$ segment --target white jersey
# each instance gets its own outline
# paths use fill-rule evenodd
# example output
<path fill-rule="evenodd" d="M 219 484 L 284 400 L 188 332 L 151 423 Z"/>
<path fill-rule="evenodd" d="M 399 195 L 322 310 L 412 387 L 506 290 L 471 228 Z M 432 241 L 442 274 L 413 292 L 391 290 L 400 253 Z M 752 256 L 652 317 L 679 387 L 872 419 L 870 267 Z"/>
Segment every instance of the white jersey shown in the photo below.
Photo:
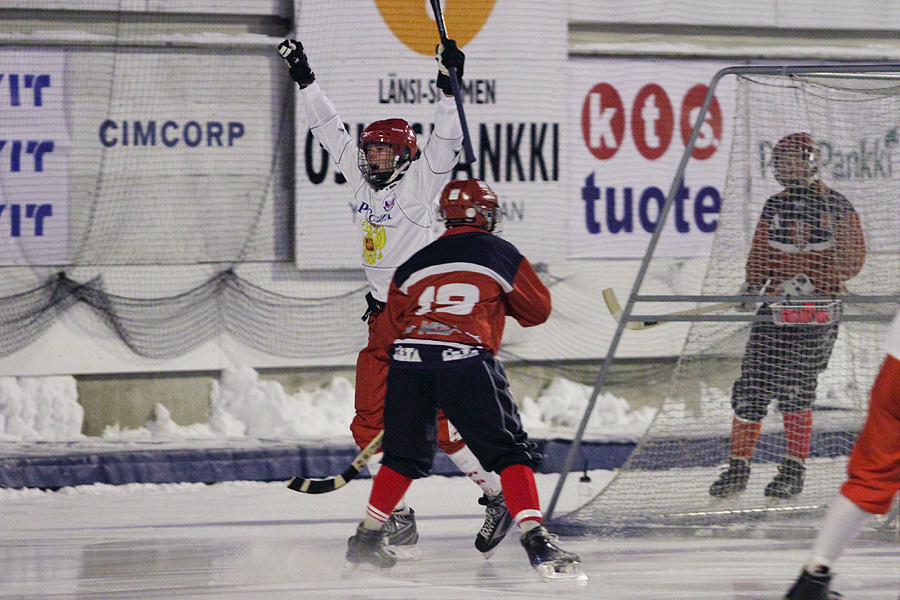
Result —
<path fill-rule="evenodd" d="M 306 112 L 312 134 L 337 164 L 354 193 L 361 226 L 360 236 L 363 268 L 374 298 L 384 303 L 395 270 L 417 251 L 433 240 L 433 222 L 441 191 L 450 180 L 453 168 L 457 165 L 462 141 L 462 132 L 454 99 L 444 97 L 438 102 L 433 131 L 421 155 L 398 181 L 378 191 L 367 184 L 358 166 L 358 142 L 349 135 L 333 105 L 317 85 L 313 83 L 300 91 L 305 101 Z"/>

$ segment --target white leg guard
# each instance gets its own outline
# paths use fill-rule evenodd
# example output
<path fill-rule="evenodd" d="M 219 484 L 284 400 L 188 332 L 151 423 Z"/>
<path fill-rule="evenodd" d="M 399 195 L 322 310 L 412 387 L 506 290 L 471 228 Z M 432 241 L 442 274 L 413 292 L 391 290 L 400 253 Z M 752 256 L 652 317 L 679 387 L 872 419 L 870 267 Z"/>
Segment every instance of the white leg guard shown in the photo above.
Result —
<path fill-rule="evenodd" d="M 366 466 L 373 479 L 377 474 L 381 466 L 381 461 L 383 457 L 383 452 L 378 452 L 372 456 Z"/>
<path fill-rule="evenodd" d="M 810 570 L 816 566 L 830 567 L 840 556 L 848 545 L 856 538 L 865 522 L 871 515 L 841 494 L 838 494 L 827 512 L 813 547 L 813 555 L 808 566 Z"/>
<path fill-rule="evenodd" d="M 472 480 L 490 497 L 494 497 L 502 491 L 502 487 L 500 477 L 498 474 L 485 470 L 474 454 L 467 445 L 457 452 L 448 455 L 461 471 Z"/>

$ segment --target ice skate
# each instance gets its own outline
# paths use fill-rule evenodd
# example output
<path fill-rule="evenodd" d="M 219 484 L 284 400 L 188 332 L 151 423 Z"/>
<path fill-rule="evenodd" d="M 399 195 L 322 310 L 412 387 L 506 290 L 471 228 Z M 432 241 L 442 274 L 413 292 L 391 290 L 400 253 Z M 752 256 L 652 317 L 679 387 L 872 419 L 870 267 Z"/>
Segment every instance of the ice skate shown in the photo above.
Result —
<path fill-rule="evenodd" d="M 507 508 L 502 492 L 490 499 L 485 493 L 477 502 L 485 507 L 485 521 L 475 540 L 475 546 L 483 555 L 485 559 L 489 559 L 498 545 L 505 537 L 513 523 L 513 519 Z"/>
<path fill-rule="evenodd" d="M 829 572 L 817 573 L 811 573 L 804 569 L 798 579 L 787 593 L 784 600 L 839 600 L 844 597 L 837 592 L 830 590 L 830 583 L 832 576 Z"/>
<path fill-rule="evenodd" d="M 720 474 L 719 478 L 712 484 L 709 490 L 709 494 L 714 497 L 723 498 L 742 492 L 746 489 L 750 473 L 750 463 L 749 458 L 741 457 L 731 457 L 728 468 Z"/>
<path fill-rule="evenodd" d="M 520 537 L 520 541 L 527 553 L 531 564 L 538 572 L 544 581 L 567 581 L 586 582 L 588 578 L 582 569 L 581 559 L 573 553 L 565 551 L 556 545 L 557 536 L 550 534 L 545 527 L 541 525 L 525 533 Z"/>
<path fill-rule="evenodd" d="M 421 552 L 417 546 L 418 536 L 414 509 L 394 510 L 385 525 L 384 531 L 386 550 L 389 554 L 398 559 L 413 559 L 421 556 Z"/>
<path fill-rule="evenodd" d="M 766 487 L 764 491 L 765 496 L 780 499 L 788 499 L 798 494 L 802 491 L 804 482 L 805 468 L 801 460 L 790 458 L 786 458 L 778 468 L 778 472 L 774 478 Z"/>
<path fill-rule="evenodd" d="M 348 562 L 356 564 L 369 564 L 382 569 L 393 567 L 396 563 L 396 558 L 390 555 L 386 550 L 383 530 L 372 530 L 365 528 L 361 522 L 357 529 L 356 534 L 348 539 L 348 547 L 345 557 Z"/>

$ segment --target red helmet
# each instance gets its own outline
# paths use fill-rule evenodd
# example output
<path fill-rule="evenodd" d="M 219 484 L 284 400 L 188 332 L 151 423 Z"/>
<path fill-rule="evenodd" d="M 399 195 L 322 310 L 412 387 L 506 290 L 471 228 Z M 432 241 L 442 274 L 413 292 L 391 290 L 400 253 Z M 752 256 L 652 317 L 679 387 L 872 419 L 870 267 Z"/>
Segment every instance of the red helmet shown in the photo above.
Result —
<path fill-rule="evenodd" d="M 772 157 L 772 163 L 776 180 L 785 187 L 804 187 L 809 185 L 818 172 L 821 154 L 821 149 L 809 133 L 801 132 L 788 135 L 779 140 L 774 147 Z"/>
<path fill-rule="evenodd" d="M 466 225 L 477 227 L 489 232 L 495 231 L 500 214 L 497 196 L 485 182 L 477 179 L 451 181 L 443 190 L 440 200 L 440 212 L 447 227 Z"/>
<path fill-rule="evenodd" d="M 402 119 L 393 118 L 374 122 L 364 129 L 360 136 L 359 151 L 359 167 L 368 183 L 379 189 L 384 187 L 400 178 L 412 162 L 418 157 L 417 140 L 416 135 L 409 123 Z M 369 156 L 369 149 L 380 145 L 392 148 L 393 156 L 389 155 L 380 161 L 375 155 Z"/>

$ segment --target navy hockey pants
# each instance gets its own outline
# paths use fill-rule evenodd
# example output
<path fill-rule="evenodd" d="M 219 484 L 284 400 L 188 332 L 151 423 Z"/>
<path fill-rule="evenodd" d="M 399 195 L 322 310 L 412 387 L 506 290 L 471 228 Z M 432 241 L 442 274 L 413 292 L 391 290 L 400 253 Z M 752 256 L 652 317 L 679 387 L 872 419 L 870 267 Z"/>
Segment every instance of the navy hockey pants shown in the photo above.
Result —
<path fill-rule="evenodd" d="M 436 450 L 436 413 L 441 408 L 486 470 L 499 473 L 511 465 L 522 464 L 535 469 L 542 457 L 536 451 L 536 444 L 528 440 L 512 397 L 504 371 L 496 358 L 486 353 L 479 359 L 452 366 L 445 364 L 434 368 L 410 367 L 405 363 L 392 360 L 388 376 L 384 415 L 385 433 L 383 440 L 384 456 L 382 463 L 399 473 L 414 479 L 427 476 L 431 470 Z"/>

